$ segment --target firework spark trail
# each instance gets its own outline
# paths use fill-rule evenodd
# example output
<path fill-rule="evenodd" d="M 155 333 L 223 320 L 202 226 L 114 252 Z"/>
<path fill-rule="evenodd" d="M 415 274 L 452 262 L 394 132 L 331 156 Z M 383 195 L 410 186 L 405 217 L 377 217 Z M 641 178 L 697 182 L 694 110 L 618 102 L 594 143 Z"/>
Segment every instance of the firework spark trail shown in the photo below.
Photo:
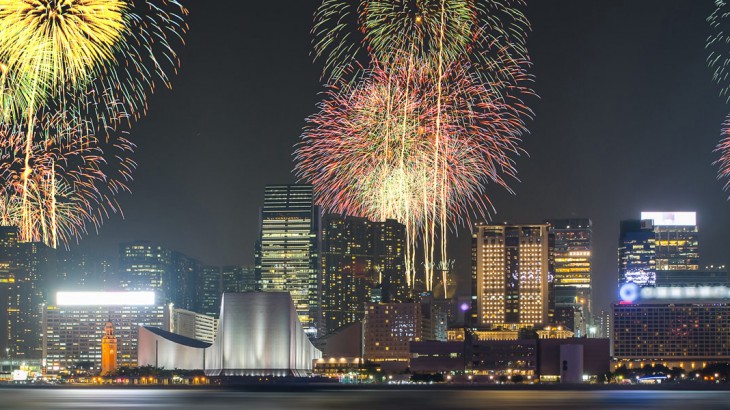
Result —
<path fill-rule="evenodd" d="M 730 189 L 730 115 L 728 115 L 723 123 L 721 132 L 722 138 L 714 151 L 720 153 L 720 158 L 712 164 L 720 167 L 717 176 L 718 180 L 726 180 L 723 189 L 726 191 Z"/>
<path fill-rule="evenodd" d="M 370 59 L 386 65 L 406 50 L 412 49 L 415 56 L 424 61 L 435 61 L 440 53 L 446 65 L 459 61 L 470 63 L 474 68 L 473 73 L 480 76 L 487 83 L 502 84 L 507 82 L 514 83 L 520 79 L 510 78 L 513 70 L 501 70 L 502 66 L 530 63 L 526 46 L 527 34 L 531 28 L 529 22 L 521 10 L 526 4 L 521 0 L 365 0 L 357 2 L 338 0 L 324 0 L 315 13 L 315 22 L 312 32 L 315 59 L 324 61 L 324 78 L 337 80 L 346 75 L 358 59 L 365 55 Z"/>
<path fill-rule="evenodd" d="M 725 102 L 730 102 L 730 37 L 727 30 L 730 22 L 730 8 L 725 0 L 715 0 L 715 4 L 716 8 L 707 20 L 713 33 L 707 38 L 706 48 L 709 52 L 707 59 L 708 66 L 712 71 L 712 78 L 720 87 L 720 96 L 725 98 Z"/>
<path fill-rule="evenodd" d="M 26 124 L 25 165 L 23 174 L 21 231 L 24 237 L 32 237 L 32 218 L 39 216 L 31 211 L 28 196 L 31 191 L 28 185 L 33 172 L 31 165 L 31 146 L 35 145 L 34 130 L 40 121 L 50 118 L 57 112 L 76 116 L 75 121 L 94 130 L 94 134 L 106 135 L 144 115 L 147 109 L 147 94 L 153 92 L 157 82 L 170 86 L 167 70 L 177 71 L 179 61 L 170 42 L 174 40 L 181 42 L 188 28 L 183 20 L 188 11 L 174 0 L 70 0 L 62 2 L 51 0 L 0 0 L 0 107 L 2 111 L 0 125 L 14 127 L 19 123 Z M 52 202 L 50 229 L 43 232 L 44 241 L 56 244 L 56 206 Z"/>
<path fill-rule="evenodd" d="M 77 240 L 90 229 L 98 229 L 111 212 L 122 212 L 114 197 L 121 192 L 130 192 L 126 185 L 136 164 L 130 159 L 134 146 L 123 137 L 111 137 L 100 139 L 86 133 L 86 128 L 70 121 L 63 112 L 36 122 L 36 133 L 44 136 L 31 146 L 30 178 L 23 180 L 22 175 L 25 171 L 25 127 L 0 127 L 0 219 L 3 225 L 19 226 L 24 217 L 24 212 L 31 212 L 30 229 L 20 232 L 20 240 L 44 242 L 49 246 L 68 245 L 71 240 Z M 24 210 L 22 200 L 24 194 L 31 206 Z M 51 127 L 40 129 L 40 123 L 44 126 L 51 125 Z"/>

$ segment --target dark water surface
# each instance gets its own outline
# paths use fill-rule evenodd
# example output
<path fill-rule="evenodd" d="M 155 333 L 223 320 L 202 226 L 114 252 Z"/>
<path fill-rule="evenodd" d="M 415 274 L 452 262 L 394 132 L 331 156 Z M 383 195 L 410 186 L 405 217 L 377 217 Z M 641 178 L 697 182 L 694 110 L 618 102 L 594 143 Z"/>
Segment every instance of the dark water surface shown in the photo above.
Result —
<path fill-rule="evenodd" d="M 730 409 L 730 391 L 641 391 L 603 390 L 599 391 L 549 390 L 453 390 L 369 389 L 346 390 L 338 389 L 258 391 L 199 390 L 185 389 L 174 390 L 162 389 L 111 389 L 55 388 L 49 389 L 1 388 L 0 393 L 0 409 L 22 409 L 26 410 L 47 409 L 201 409 L 206 410 L 229 409 L 346 409 L 350 410 L 431 409 L 591 409 L 682 409 L 687 410 Z"/>

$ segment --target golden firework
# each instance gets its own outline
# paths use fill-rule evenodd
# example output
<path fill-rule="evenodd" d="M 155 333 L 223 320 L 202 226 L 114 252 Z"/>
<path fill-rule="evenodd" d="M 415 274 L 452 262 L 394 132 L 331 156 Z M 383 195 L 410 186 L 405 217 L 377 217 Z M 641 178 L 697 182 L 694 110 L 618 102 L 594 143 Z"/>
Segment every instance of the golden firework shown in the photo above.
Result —
<path fill-rule="evenodd" d="M 87 82 L 108 63 L 114 61 L 114 50 L 127 27 L 124 18 L 130 4 L 120 0 L 0 0 L 0 59 L 10 77 L 34 80 L 22 82 L 37 89 L 57 90 L 69 86 L 74 87 Z"/>

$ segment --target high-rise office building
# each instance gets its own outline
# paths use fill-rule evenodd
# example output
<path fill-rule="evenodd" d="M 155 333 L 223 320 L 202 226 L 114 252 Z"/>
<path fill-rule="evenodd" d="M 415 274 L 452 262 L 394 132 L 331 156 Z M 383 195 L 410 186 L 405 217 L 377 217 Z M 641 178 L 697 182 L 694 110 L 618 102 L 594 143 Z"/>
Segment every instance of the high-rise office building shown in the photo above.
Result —
<path fill-rule="evenodd" d="M 651 220 L 625 220 L 620 222 L 620 231 L 618 247 L 619 286 L 629 282 L 637 284 L 639 286 L 654 286 L 656 282 L 655 253 L 655 236 L 653 226 Z"/>
<path fill-rule="evenodd" d="M 446 341 L 448 333 L 448 319 L 449 309 L 452 305 L 451 300 L 445 299 L 438 299 L 434 297 L 433 293 L 430 292 L 421 296 L 421 311 L 422 339 L 427 340 Z"/>
<path fill-rule="evenodd" d="M 695 212 L 641 212 L 641 220 L 652 220 L 655 236 L 655 271 L 699 271 L 698 230 Z"/>
<path fill-rule="evenodd" d="M 198 279 L 197 283 L 198 289 L 197 306 L 195 310 L 199 313 L 217 318 L 220 311 L 220 303 L 222 292 L 222 283 L 221 268 L 217 266 L 204 266 Z"/>
<path fill-rule="evenodd" d="M 698 231 L 695 212 L 642 212 L 640 220 L 622 221 L 619 242 L 619 286 L 625 283 L 632 282 L 639 286 L 674 285 L 673 278 L 681 278 L 681 282 L 692 282 L 690 277 L 696 273 L 699 283 L 703 275 L 700 271 L 699 256 Z"/>
<path fill-rule="evenodd" d="M 306 332 L 310 335 L 316 335 L 315 318 L 319 318 L 319 257 L 318 253 L 319 211 L 313 204 L 312 185 L 268 185 L 265 189 L 264 202 L 260 216 L 260 233 L 256 248 L 256 276 L 261 280 L 261 291 L 288 291 L 291 295 L 296 310 Z"/>
<path fill-rule="evenodd" d="M 198 296 L 198 289 L 197 282 L 201 274 L 203 267 L 202 263 L 196 259 L 187 256 L 177 251 L 171 251 L 171 263 L 172 279 L 167 286 L 163 287 L 168 296 L 168 300 L 173 303 L 176 307 L 191 310 L 196 308 Z"/>
<path fill-rule="evenodd" d="M 172 303 L 177 307 L 191 310 L 196 308 L 198 301 L 198 277 L 202 275 L 202 265 L 198 260 L 189 257 L 179 252 L 168 249 L 159 244 L 147 241 L 137 241 L 129 243 L 120 244 L 119 281 L 121 288 L 130 291 L 155 291 L 162 295 L 164 301 Z"/>
<path fill-rule="evenodd" d="M 88 286 L 97 286 L 102 283 L 96 280 L 97 276 L 95 271 L 95 267 L 87 254 L 74 251 L 57 250 L 56 255 L 56 268 L 60 287 L 79 289 Z"/>
<path fill-rule="evenodd" d="M 547 221 L 550 225 L 550 232 L 554 238 L 553 258 L 554 270 L 552 287 L 554 303 L 554 324 L 568 326 L 578 337 L 585 334 L 587 322 L 591 312 L 592 288 L 591 284 L 592 266 L 592 224 L 590 219 L 584 218 L 582 219 L 555 219 Z"/>
<path fill-rule="evenodd" d="M 525 328 L 547 323 L 548 319 L 548 303 L 549 251 L 549 224 L 523 225 L 502 225 L 478 225 L 472 237 L 472 298 L 472 317 L 475 325 L 508 328 Z"/>
<path fill-rule="evenodd" d="M 248 266 L 230 265 L 221 267 L 222 279 L 222 286 L 223 292 L 235 293 L 240 292 L 248 292 L 258 290 L 255 274 L 255 268 Z"/>
<path fill-rule="evenodd" d="M 220 311 L 220 305 L 221 295 L 225 292 L 229 292 L 233 293 L 254 291 L 258 289 L 253 267 L 234 265 L 220 267 L 218 266 L 204 266 L 198 271 L 196 283 L 197 289 L 196 302 L 194 310 L 198 313 L 217 318 Z"/>
<path fill-rule="evenodd" d="M 41 243 L 33 242 L 19 243 L 17 228 L 11 227 L 0 227 L 0 309 L 0 347 L 7 356 L 14 359 L 39 359 L 41 355 L 41 319 L 43 307 L 47 300 L 47 291 L 50 285 L 55 284 L 57 279 L 54 268 L 55 251 Z"/>
<path fill-rule="evenodd" d="M 172 252 L 158 244 L 147 241 L 137 241 L 120 245 L 120 256 L 118 273 L 120 286 L 124 289 L 130 291 L 155 291 L 163 293 L 165 298 L 170 298 L 171 295 L 167 294 L 173 277 L 172 266 Z"/>

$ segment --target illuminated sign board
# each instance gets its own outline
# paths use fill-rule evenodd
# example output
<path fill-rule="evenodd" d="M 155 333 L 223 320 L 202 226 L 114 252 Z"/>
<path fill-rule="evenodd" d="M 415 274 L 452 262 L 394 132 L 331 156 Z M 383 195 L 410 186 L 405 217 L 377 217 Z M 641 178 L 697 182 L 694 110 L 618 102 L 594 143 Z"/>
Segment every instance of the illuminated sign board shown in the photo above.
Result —
<path fill-rule="evenodd" d="M 619 296 L 623 302 L 633 302 L 637 300 L 668 299 L 676 300 L 687 299 L 730 299 L 730 288 L 725 286 L 676 287 L 645 287 L 641 288 L 637 285 L 633 283 L 626 283 L 619 289 Z"/>
<path fill-rule="evenodd" d="M 651 270 L 633 270 L 625 272 L 624 276 L 626 282 L 634 283 L 640 286 L 648 286 L 656 284 L 656 273 Z"/>
<path fill-rule="evenodd" d="M 641 220 L 653 220 L 653 225 L 664 226 L 696 226 L 696 212 L 641 212 Z"/>
<path fill-rule="evenodd" d="M 57 292 L 56 297 L 56 306 L 150 306 L 155 305 L 155 292 Z"/>

